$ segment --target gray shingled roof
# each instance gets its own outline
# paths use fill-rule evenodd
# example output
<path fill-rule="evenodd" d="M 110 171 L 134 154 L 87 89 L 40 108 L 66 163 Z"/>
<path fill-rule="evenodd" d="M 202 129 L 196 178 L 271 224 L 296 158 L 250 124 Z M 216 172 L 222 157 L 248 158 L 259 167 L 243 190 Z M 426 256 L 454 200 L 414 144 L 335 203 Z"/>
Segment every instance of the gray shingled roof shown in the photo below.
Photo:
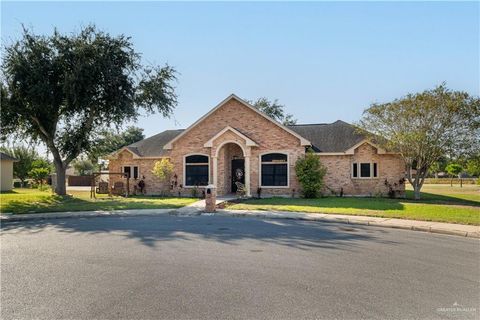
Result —
<path fill-rule="evenodd" d="M 167 130 L 155 135 L 150 137 L 134 143 L 126 147 L 133 152 L 142 157 L 160 157 L 166 155 L 168 150 L 163 149 L 164 145 L 173 139 L 185 129 L 179 129 L 177 130 Z"/>
<path fill-rule="evenodd" d="M 310 141 L 312 144 L 314 151 L 319 152 L 343 152 L 365 139 L 365 137 L 357 132 L 355 126 L 340 120 L 336 121 L 336 122 L 328 124 L 304 124 L 287 126 L 292 130 Z"/>
<path fill-rule="evenodd" d="M 5 153 L 1 152 L 0 153 L 0 158 L 1 160 L 5 160 L 18 161 L 17 159 Z"/>
<path fill-rule="evenodd" d="M 364 139 L 365 137 L 357 132 L 355 126 L 339 120 L 330 124 L 305 124 L 288 126 L 289 128 L 310 141 L 313 145 L 313 149 L 317 152 L 344 152 Z M 165 156 L 169 150 L 163 149 L 163 146 L 180 134 L 185 129 L 167 130 L 153 136 L 137 142 L 125 147 L 141 157 L 158 157 Z M 247 136 L 248 135 L 237 129 Z"/>

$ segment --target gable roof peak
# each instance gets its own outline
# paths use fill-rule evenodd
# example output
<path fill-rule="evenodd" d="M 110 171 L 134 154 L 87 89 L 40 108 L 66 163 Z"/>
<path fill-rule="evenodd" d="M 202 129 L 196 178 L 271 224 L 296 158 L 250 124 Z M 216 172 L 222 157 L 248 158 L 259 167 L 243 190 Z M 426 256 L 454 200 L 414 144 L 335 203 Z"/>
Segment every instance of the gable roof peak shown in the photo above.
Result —
<path fill-rule="evenodd" d="M 302 146 L 307 146 L 311 145 L 310 141 L 306 139 L 302 136 L 297 133 L 286 126 L 276 121 L 264 113 L 260 111 L 249 103 L 233 93 L 230 95 L 221 102 L 207 113 L 191 125 L 181 133 L 177 136 L 164 145 L 164 149 L 173 149 L 173 143 L 180 138 L 194 127 L 196 126 L 214 112 L 223 106 L 232 99 L 236 100 L 245 106 L 273 123 L 289 133 L 299 139 Z"/>

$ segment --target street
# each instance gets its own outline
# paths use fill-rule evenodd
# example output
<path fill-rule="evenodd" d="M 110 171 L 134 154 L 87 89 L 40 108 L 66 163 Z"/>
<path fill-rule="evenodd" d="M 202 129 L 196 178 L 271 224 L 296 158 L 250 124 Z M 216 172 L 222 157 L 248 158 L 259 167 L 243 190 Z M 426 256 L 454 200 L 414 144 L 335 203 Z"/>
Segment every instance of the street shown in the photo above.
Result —
<path fill-rule="evenodd" d="M 1 245 L 1 319 L 35 318 L 48 319 L 92 319 L 96 318 L 161 319 L 301 319 L 359 319 L 363 318 L 384 319 L 414 318 L 427 319 L 480 319 L 479 292 L 480 266 L 480 241 L 474 239 L 401 230 L 336 223 L 204 216 L 188 217 L 164 216 L 160 217 L 124 217 L 41 220 L 17 223 L 7 223 L 2 226 Z"/>

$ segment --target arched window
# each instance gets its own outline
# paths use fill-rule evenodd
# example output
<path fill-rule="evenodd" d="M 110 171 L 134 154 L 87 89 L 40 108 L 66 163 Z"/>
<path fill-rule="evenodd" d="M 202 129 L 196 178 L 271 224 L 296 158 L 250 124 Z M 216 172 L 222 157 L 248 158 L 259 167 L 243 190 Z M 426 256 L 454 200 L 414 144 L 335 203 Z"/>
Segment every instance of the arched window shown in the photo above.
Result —
<path fill-rule="evenodd" d="M 288 157 L 286 154 L 278 153 L 269 153 L 261 156 L 261 187 L 284 187 L 288 186 Z"/>
<path fill-rule="evenodd" d="M 185 157 L 185 186 L 204 186 L 208 185 L 209 177 L 209 160 L 208 156 L 202 155 L 191 155 Z"/>

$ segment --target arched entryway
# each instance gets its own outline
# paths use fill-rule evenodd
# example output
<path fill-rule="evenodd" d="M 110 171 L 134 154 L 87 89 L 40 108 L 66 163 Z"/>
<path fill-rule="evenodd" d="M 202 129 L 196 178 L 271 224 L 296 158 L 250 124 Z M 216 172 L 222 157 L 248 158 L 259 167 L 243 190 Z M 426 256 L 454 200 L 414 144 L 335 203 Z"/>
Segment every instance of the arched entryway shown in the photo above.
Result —
<path fill-rule="evenodd" d="M 217 191 L 218 195 L 226 195 L 236 193 L 238 186 L 246 186 L 248 196 L 250 194 L 249 189 L 250 178 L 249 167 L 249 157 L 244 146 L 235 141 L 227 141 L 219 145 L 214 156 L 214 182 L 217 187 Z"/>

